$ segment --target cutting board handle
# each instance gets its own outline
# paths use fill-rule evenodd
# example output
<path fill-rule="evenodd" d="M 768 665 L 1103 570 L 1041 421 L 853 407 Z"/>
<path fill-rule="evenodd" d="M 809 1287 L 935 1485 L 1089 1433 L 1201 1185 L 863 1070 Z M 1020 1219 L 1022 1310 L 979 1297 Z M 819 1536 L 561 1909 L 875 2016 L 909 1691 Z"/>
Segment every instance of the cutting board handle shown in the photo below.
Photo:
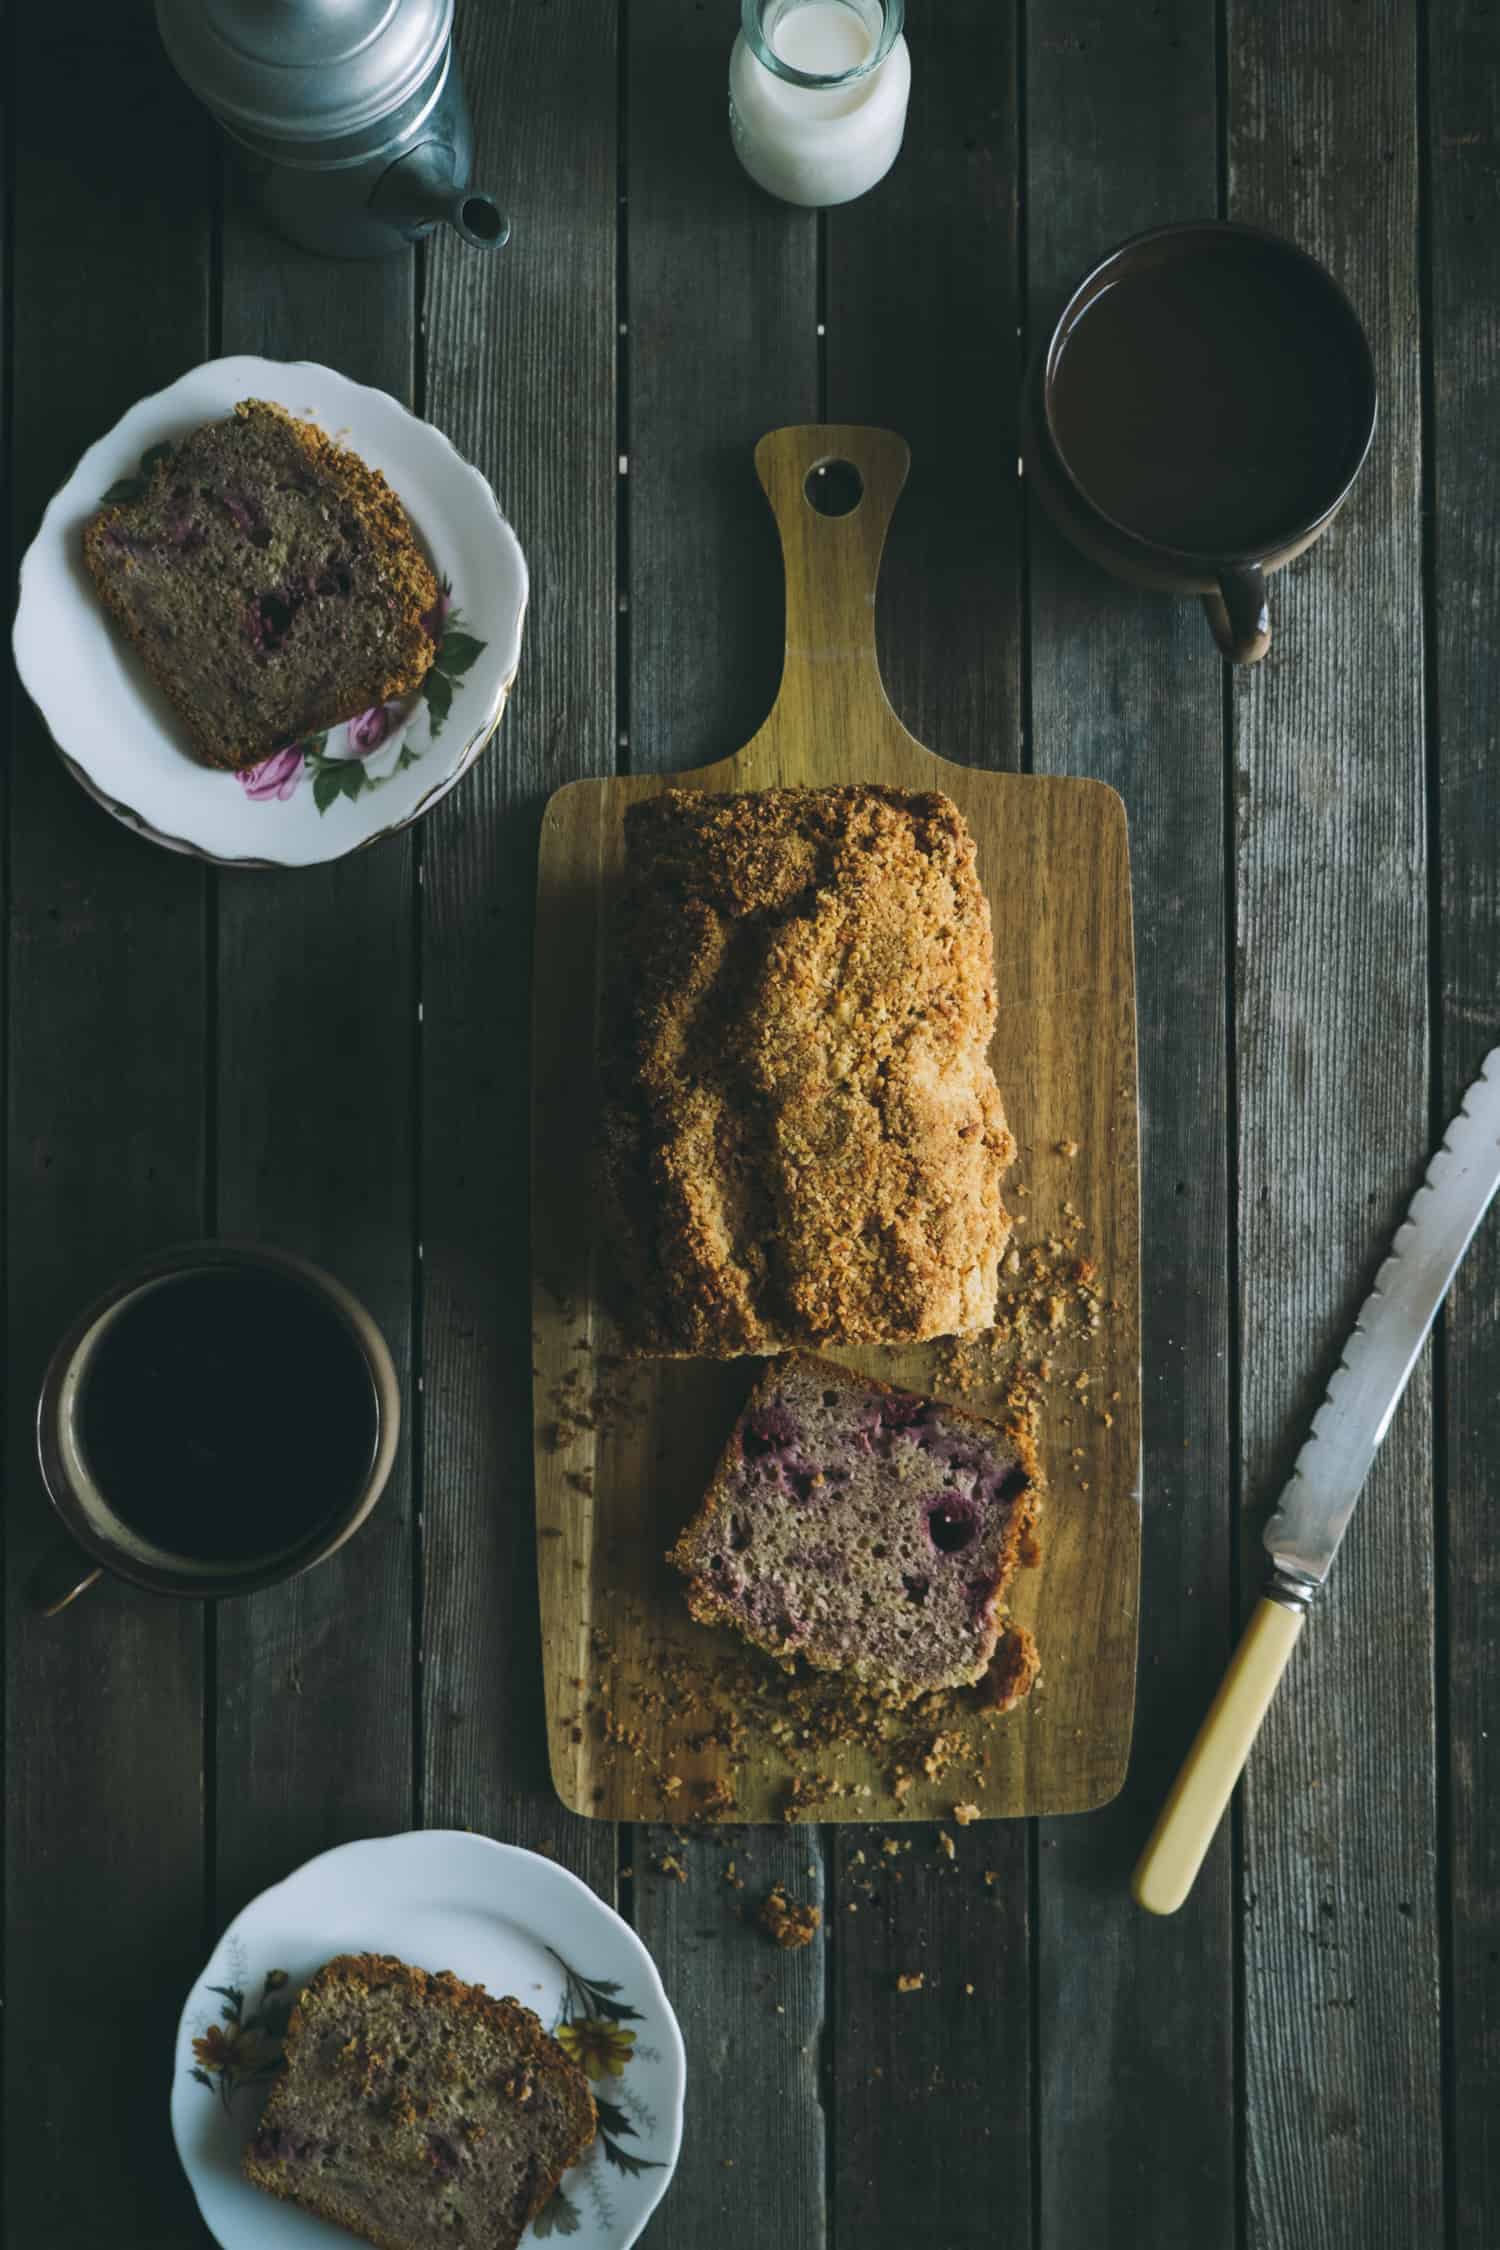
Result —
<path fill-rule="evenodd" d="M 812 730 L 835 726 L 846 743 L 851 722 L 900 728 L 883 688 L 876 648 L 876 589 L 886 533 L 909 470 L 909 447 L 893 432 L 855 425 L 800 425 L 769 432 L 756 447 L 756 468 L 775 517 L 782 545 L 786 592 L 786 642 L 781 691 L 757 742 L 769 747 L 783 730 L 798 729 L 802 740 L 818 739 Z M 824 513 L 808 494 L 821 486 L 831 502 L 853 500 L 843 513 Z"/>

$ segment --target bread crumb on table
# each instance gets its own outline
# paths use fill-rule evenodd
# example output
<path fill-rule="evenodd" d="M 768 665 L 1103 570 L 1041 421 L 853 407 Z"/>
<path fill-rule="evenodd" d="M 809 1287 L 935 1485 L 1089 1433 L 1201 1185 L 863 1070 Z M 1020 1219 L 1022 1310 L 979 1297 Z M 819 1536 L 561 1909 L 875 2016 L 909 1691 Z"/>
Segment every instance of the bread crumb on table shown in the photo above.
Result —
<path fill-rule="evenodd" d="M 952 1816 L 958 1825 L 966 1827 L 981 1818 L 980 1806 L 972 1802 L 963 1802 L 953 1805 Z"/>
<path fill-rule="evenodd" d="M 903 1972 L 897 1976 L 896 1987 L 898 1992 L 904 1994 L 917 1992 L 923 1989 L 925 1982 L 924 1972 Z"/>
<path fill-rule="evenodd" d="M 755 1918 L 760 1929 L 779 1946 L 786 1950 L 800 1949 L 811 1942 L 822 1923 L 822 1912 L 817 1906 L 791 1900 L 782 1885 L 775 1885 L 762 1902 Z"/>

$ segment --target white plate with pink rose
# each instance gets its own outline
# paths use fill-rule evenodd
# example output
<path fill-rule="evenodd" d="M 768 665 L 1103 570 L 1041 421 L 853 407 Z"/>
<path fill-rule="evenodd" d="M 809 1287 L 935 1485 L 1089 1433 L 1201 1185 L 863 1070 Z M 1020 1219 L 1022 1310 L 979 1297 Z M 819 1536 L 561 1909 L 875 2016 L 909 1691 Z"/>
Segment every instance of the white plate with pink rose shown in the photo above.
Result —
<path fill-rule="evenodd" d="M 88 451 L 50 504 L 22 564 L 14 641 L 17 669 L 71 772 L 103 807 L 150 840 L 222 865 L 305 866 L 341 857 L 410 825 L 456 785 L 473 764 L 500 720 L 518 665 L 529 586 L 525 556 L 487 481 L 442 435 L 388 395 L 312 362 L 284 363 L 243 355 L 208 362 L 133 407 Z M 125 498 L 164 448 L 251 396 L 274 401 L 354 449 L 399 495 L 443 591 L 426 623 L 437 653 L 420 690 L 324 733 L 282 746 L 249 772 L 216 771 L 192 757 L 171 707 L 99 603 L 82 560 L 83 526 L 106 498 Z"/>

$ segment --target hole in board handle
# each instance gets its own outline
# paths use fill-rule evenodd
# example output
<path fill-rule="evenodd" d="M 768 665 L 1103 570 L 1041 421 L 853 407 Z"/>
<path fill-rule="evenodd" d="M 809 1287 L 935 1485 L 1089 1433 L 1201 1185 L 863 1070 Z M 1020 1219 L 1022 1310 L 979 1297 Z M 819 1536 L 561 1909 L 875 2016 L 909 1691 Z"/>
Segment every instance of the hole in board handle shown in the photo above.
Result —
<path fill-rule="evenodd" d="M 831 518 L 847 516 L 857 508 L 863 496 L 863 481 L 858 469 L 850 462 L 837 458 L 815 463 L 804 483 L 805 497 L 816 512 Z"/>

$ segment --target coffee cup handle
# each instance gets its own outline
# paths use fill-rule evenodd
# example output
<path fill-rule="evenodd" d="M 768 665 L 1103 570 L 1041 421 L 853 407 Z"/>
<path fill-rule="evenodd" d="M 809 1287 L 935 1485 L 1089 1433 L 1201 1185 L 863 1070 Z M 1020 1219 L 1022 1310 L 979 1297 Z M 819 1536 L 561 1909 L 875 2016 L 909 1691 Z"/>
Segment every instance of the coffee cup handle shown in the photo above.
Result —
<path fill-rule="evenodd" d="M 26 1598 L 29 1607 L 48 1618 L 56 1616 L 95 1584 L 103 1570 L 70 1541 L 59 1540 L 37 1565 L 27 1585 Z"/>
<path fill-rule="evenodd" d="M 1223 655 L 1234 664 L 1248 665 L 1259 662 L 1269 650 L 1271 634 L 1264 570 L 1259 563 L 1229 566 L 1220 575 L 1217 587 L 1201 597 L 1213 635 Z"/>

